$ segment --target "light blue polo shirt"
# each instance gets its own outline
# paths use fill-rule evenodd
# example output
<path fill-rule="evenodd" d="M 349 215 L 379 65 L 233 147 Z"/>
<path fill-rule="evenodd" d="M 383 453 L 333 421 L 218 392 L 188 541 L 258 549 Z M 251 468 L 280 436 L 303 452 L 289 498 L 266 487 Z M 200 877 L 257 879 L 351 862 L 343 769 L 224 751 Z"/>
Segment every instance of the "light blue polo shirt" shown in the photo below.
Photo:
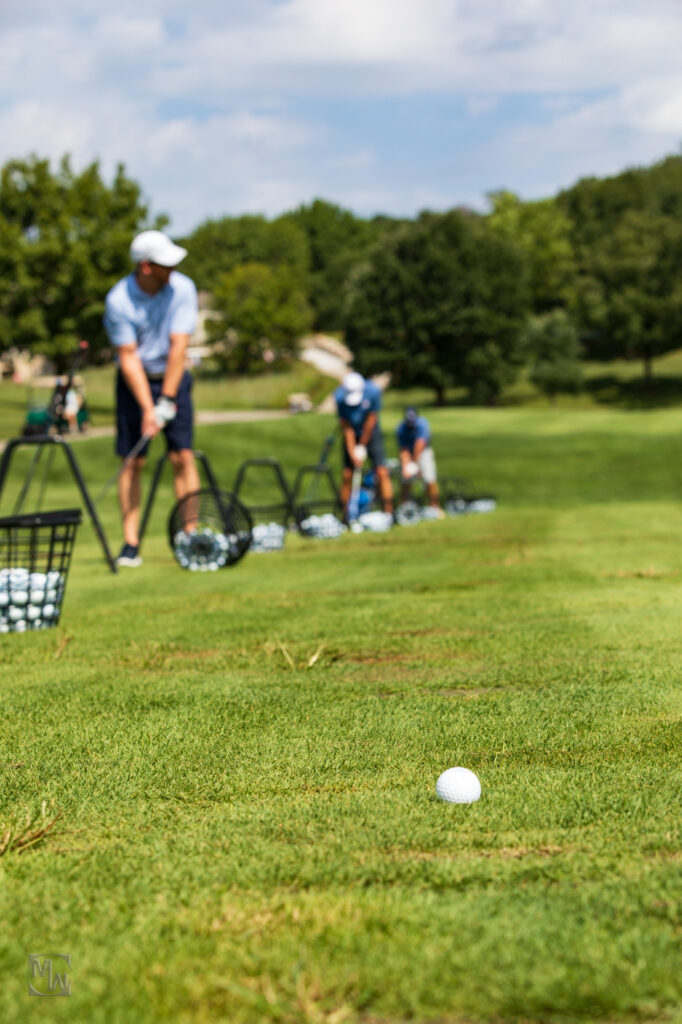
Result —
<path fill-rule="evenodd" d="M 414 455 L 414 447 L 417 440 L 424 440 L 428 447 L 431 443 L 431 436 L 429 424 L 425 417 L 418 416 L 414 425 L 411 425 L 405 421 L 400 422 L 396 432 L 399 448 L 402 450 L 407 450 Z"/>
<path fill-rule="evenodd" d="M 366 381 L 361 402 L 355 406 L 348 405 L 345 401 L 346 390 L 341 386 L 335 390 L 334 396 L 336 401 L 338 417 L 351 425 L 357 438 L 360 436 L 364 424 L 368 416 L 373 412 L 378 413 L 381 407 L 381 389 L 371 381 Z"/>
<path fill-rule="evenodd" d="M 135 343 L 141 360 L 146 371 L 153 374 L 164 373 L 170 346 L 170 333 L 192 334 L 196 327 L 198 308 L 196 287 L 191 279 L 178 271 L 172 271 L 168 283 L 152 296 L 139 287 L 134 272 L 120 281 L 107 293 L 105 308 L 104 325 L 111 342 L 116 347 Z"/>

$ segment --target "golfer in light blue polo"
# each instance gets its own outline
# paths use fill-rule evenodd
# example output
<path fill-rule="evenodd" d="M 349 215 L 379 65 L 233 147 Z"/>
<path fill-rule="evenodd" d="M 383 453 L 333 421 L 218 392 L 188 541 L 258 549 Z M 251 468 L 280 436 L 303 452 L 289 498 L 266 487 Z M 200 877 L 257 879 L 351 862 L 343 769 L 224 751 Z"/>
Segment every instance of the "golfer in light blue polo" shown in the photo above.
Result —
<path fill-rule="evenodd" d="M 125 459 L 143 437 L 150 439 L 163 429 L 174 477 L 174 490 L 178 500 L 201 487 L 193 453 L 193 412 L 191 396 L 192 380 L 185 366 L 187 345 L 197 323 L 197 291 L 191 279 L 175 269 L 188 252 L 162 232 L 149 229 L 134 238 L 129 251 L 136 268 L 111 289 L 107 296 L 104 324 L 115 351 L 118 364 L 116 386 L 117 454 Z M 133 567 L 140 565 L 139 532 L 142 472 L 146 445 L 138 456 L 123 465 L 119 478 L 119 499 L 123 523 L 124 543 L 116 564 Z"/>

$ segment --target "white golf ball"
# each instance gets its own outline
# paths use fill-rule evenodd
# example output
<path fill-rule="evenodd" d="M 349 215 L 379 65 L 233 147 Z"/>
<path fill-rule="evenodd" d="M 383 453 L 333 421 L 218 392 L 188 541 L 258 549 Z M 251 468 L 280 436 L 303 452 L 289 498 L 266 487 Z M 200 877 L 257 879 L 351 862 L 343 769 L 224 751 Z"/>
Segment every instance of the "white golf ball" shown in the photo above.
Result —
<path fill-rule="evenodd" d="M 12 601 L 15 606 L 27 605 L 29 597 L 28 593 L 24 590 L 20 590 L 12 590 L 11 595 Z"/>
<path fill-rule="evenodd" d="M 471 803 L 477 801 L 481 794 L 481 784 L 475 773 L 464 767 L 454 767 L 446 770 L 439 777 L 436 784 L 436 794 L 442 800 L 452 803 Z"/>

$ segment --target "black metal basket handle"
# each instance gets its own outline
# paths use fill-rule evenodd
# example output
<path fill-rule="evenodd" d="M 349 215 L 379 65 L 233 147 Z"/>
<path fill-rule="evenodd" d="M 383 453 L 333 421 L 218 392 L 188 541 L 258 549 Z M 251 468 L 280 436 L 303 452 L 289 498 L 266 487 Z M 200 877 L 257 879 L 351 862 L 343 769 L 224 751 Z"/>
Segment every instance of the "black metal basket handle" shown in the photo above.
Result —
<path fill-rule="evenodd" d="M 297 518 L 293 497 L 279 460 L 271 457 L 263 457 L 259 458 L 251 458 L 243 461 L 238 470 L 234 485 L 232 489 L 235 496 L 239 497 L 248 469 L 255 467 L 267 468 L 271 470 L 275 477 L 280 490 L 283 496 L 283 503 L 287 509 L 287 513 L 295 522 Z"/>

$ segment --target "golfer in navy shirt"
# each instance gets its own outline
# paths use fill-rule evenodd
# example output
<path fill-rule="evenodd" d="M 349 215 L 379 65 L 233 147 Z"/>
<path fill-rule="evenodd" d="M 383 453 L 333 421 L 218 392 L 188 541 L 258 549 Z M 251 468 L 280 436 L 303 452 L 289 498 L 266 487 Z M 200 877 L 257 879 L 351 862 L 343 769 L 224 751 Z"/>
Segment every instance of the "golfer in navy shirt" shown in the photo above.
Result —
<path fill-rule="evenodd" d="M 384 511 L 393 514 L 393 490 L 386 463 L 382 434 L 379 423 L 379 413 L 381 406 L 381 390 L 375 383 L 366 380 L 357 372 L 348 373 L 334 395 L 343 441 L 343 463 L 341 497 L 344 507 L 347 507 L 350 496 L 354 469 L 361 469 L 368 456 L 374 470 Z"/>
<path fill-rule="evenodd" d="M 430 505 L 441 513 L 435 458 L 431 442 L 431 431 L 427 419 L 419 414 L 417 408 L 409 407 L 405 410 L 404 418 L 397 428 L 396 433 L 400 456 L 402 485 L 402 501 L 408 500 L 411 484 L 417 477 L 421 477 L 425 486 Z"/>

